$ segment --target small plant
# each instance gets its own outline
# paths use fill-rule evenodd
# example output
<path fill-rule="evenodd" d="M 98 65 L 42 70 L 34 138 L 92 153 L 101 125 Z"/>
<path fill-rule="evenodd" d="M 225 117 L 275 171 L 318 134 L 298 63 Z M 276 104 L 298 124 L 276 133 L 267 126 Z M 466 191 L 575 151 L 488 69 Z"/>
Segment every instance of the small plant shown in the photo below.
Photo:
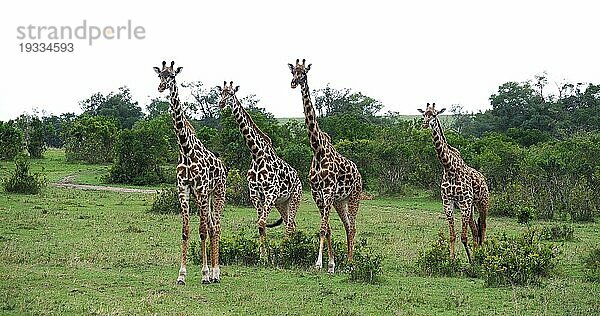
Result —
<path fill-rule="evenodd" d="M 449 243 L 442 231 L 438 231 L 438 240 L 427 249 L 420 251 L 417 263 L 418 270 L 421 274 L 429 276 L 456 276 L 462 274 L 462 265 L 460 258 L 452 259 L 450 258 Z"/>
<path fill-rule="evenodd" d="M 293 234 L 279 244 L 274 244 L 270 245 L 270 258 L 272 258 L 272 264 L 275 266 L 290 268 L 291 267 L 305 267 L 309 266 L 314 262 L 315 256 L 315 250 L 317 246 L 314 238 L 311 238 L 301 231 L 295 231 Z"/>
<path fill-rule="evenodd" d="M 540 240 L 553 241 L 570 241 L 574 240 L 574 229 L 571 225 L 563 224 L 561 225 L 545 226 L 538 229 L 539 231 L 539 236 Z"/>
<path fill-rule="evenodd" d="M 6 191 L 11 193 L 32 194 L 38 194 L 47 184 L 46 179 L 40 174 L 31 174 L 29 168 L 29 163 L 28 158 L 22 155 L 18 155 L 15 159 L 16 170 L 8 177 L 4 179 L 2 183 Z"/>
<path fill-rule="evenodd" d="M 493 286 L 504 285 L 535 285 L 540 283 L 541 278 L 549 276 L 558 263 L 557 257 L 558 253 L 557 249 L 551 245 L 540 242 L 536 235 L 535 230 L 529 230 L 524 235 L 517 237 L 508 237 L 504 234 L 499 238 L 489 238 L 483 246 L 475 250 L 474 255 L 474 262 L 478 274 L 485 280 L 487 285 Z"/>
<path fill-rule="evenodd" d="M 161 190 L 157 195 L 154 201 L 152 206 L 148 212 L 158 214 L 181 214 L 181 207 L 180 207 L 178 190 L 177 188 L 169 187 Z M 190 214 L 199 214 L 199 211 L 195 202 L 195 197 L 190 193 Z"/>
<path fill-rule="evenodd" d="M 523 224 L 529 224 L 530 221 L 534 218 L 534 214 L 535 210 L 532 208 L 527 206 L 523 206 L 523 207 L 518 208 L 516 212 L 517 218 L 518 223 Z"/>
<path fill-rule="evenodd" d="M 593 282 L 600 282 L 600 247 L 596 247 L 589 252 L 583 259 L 583 263 L 585 276 L 586 280 Z"/>
<path fill-rule="evenodd" d="M 242 231 L 233 237 L 222 236 L 219 246 L 219 257 L 220 263 L 225 265 L 236 264 L 251 266 L 262 264 L 273 267 L 286 268 L 306 268 L 313 265 L 318 248 L 317 239 L 310 237 L 301 231 L 296 231 L 286 239 L 279 242 L 266 242 L 267 257 L 261 261 L 258 237 L 250 237 Z M 378 282 L 382 274 L 382 256 L 367 245 L 367 239 L 361 239 L 354 249 L 354 261 L 347 264 L 346 255 L 346 245 L 339 242 L 332 241 L 338 270 L 349 274 L 349 279 L 353 281 L 372 283 Z M 201 246 L 199 242 L 193 242 L 189 245 L 193 263 L 199 265 L 202 261 Z"/>
<path fill-rule="evenodd" d="M 372 248 L 368 247 L 366 239 L 362 239 L 355 245 L 353 261 L 349 263 L 345 270 L 349 272 L 351 281 L 369 283 L 374 284 L 378 282 L 383 272 L 382 267 L 382 255 L 374 251 Z"/>

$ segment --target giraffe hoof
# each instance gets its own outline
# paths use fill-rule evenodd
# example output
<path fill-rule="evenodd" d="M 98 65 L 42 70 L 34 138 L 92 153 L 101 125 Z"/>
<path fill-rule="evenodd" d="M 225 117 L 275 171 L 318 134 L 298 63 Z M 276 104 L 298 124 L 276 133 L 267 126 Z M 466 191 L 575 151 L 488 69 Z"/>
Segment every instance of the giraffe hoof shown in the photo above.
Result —
<path fill-rule="evenodd" d="M 218 278 L 212 278 L 211 281 L 213 283 L 220 283 L 220 279 Z"/>
<path fill-rule="evenodd" d="M 185 285 L 185 281 L 183 280 L 177 280 L 177 285 Z"/>
<path fill-rule="evenodd" d="M 212 282 L 208 279 L 203 279 L 202 282 L 202 284 L 209 284 Z"/>
<path fill-rule="evenodd" d="M 331 274 L 333 274 L 335 270 L 335 265 L 330 264 L 329 266 L 328 264 L 328 268 L 327 272 Z"/>

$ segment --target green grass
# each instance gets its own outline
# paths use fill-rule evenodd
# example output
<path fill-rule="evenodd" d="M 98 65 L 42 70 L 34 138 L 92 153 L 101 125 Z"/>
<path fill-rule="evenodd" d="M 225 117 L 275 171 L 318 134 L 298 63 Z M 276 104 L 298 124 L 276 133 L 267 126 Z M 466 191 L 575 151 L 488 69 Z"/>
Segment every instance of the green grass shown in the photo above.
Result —
<path fill-rule="evenodd" d="M 558 273 L 541 287 L 489 288 L 480 279 L 421 277 L 416 274 L 413 267 L 419 251 L 434 241 L 440 228 L 447 234 L 447 222 L 440 218 L 441 203 L 424 195 L 407 198 L 383 198 L 362 203 L 358 219 L 358 238 L 367 236 L 370 245 L 383 254 L 384 281 L 376 285 L 349 283 L 345 274 L 328 275 L 325 271 L 317 272 L 308 267 L 304 270 L 288 270 L 257 267 L 223 266 L 221 284 L 202 285 L 200 267 L 188 264 L 187 286 L 176 286 L 181 244 L 181 221 L 179 216 L 147 214 L 154 196 L 150 194 L 123 194 L 111 192 L 73 190 L 48 187 L 40 196 L 13 195 L 0 191 L 0 313 L 15 314 L 185 314 L 313 314 L 317 315 L 378 314 L 598 314 L 600 310 L 600 284 L 585 281 L 579 258 L 600 241 L 600 223 L 574 224 L 576 241 L 559 243 L 562 251 Z M 51 180 L 75 173 L 87 175 L 78 179 L 96 179 L 105 167 L 60 162 L 60 153 L 47 152 L 46 158 L 32 162 L 34 169 L 43 167 Z M 224 235 L 233 235 L 242 230 L 255 235 L 255 210 L 227 205 L 222 219 Z M 318 211 L 309 196 L 305 194 L 297 219 L 299 229 L 311 234 L 317 234 L 319 223 Z M 525 229 L 512 218 L 491 218 L 488 224 L 489 235 L 516 234 Z M 345 240 L 344 229 L 334 211 L 330 217 L 335 240 Z M 192 240 L 198 240 L 198 218 L 194 217 L 192 223 Z M 268 230 L 270 238 L 282 238 L 283 228 Z M 4 175 L 12 168 L 10 163 L 1 163 L 0 174 Z M 457 246 L 458 256 L 465 256 L 462 246 Z M 274 209 L 270 222 L 279 216 Z"/>

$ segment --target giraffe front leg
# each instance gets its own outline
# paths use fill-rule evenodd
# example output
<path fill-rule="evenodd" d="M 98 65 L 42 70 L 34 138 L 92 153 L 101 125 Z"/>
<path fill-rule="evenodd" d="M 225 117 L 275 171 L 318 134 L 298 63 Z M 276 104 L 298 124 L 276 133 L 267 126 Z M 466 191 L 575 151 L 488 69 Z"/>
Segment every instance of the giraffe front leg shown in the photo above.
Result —
<path fill-rule="evenodd" d="M 454 225 L 453 209 L 454 207 L 453 201 L 444 198 L 443 202 L 444 212 L 448 222 L 449 227 L 449 231 L 450 237 L 449 235 L 450 249 L 450 257 L 453 261 L 455 258 L 455 238 L 456 240 Z"/>
<path fill-rule="evenodd" d="M 179 186 L 179 200 L 182 213 L 182 252 L 181 263 L 177 280 L 177 285 L 185 285 L 185 277 L 187 273 L 186 268 L 187 255 L 189 235 L 190 230 L 189 223 L 189 188 L 186 186 Z"/>
<path fill-rule="evenodd" d="M 328 252 L 329 258 L 328 271 L 333 271 L 335 266 L 333 255 L 333 250 L 331 246 L 331 229 L 329 225 L 329 216 L 330 210 L 332 205 L 330 197 L 324 194 L 325 198 L 321 201 L 318 201 L 317 204 L 319 207 L 321 215 L 321 224 L 319 236 L 320 237 L 318 258 L 315 265 L 316 269 L 322 269 L 323 250 L 325 241 L 326 239 L 328 243 Z"/>
<path fill-rule="evenodd" d="M 209 222 L 212 224 L 210 229 L 211 235 L 211 259 L 212 269 L 211 282 L 216 283 L 220 282 L 219 250 L 219 245 L 221 230 L 221 224 L 220 220 L 223 212 L 225 199 L 225 191 L 223 187 L 222 192 L 216 193 L 210 215 L 212 220 Z"/>
<path fill-rule="evenodd" d="M 208 212 L 209 204 L 208 196 L 198 194 L 197 192 L 196 196 L 197 204 L 199 208 L 200 225 L 199 229 L 202 248 L 202 283 L 206 284 L 210 283 L 210 280 L 207 251 L 206 247 L 207 243 L 207 238 L 209 234 L 209 223 L 210 221 Z"/>

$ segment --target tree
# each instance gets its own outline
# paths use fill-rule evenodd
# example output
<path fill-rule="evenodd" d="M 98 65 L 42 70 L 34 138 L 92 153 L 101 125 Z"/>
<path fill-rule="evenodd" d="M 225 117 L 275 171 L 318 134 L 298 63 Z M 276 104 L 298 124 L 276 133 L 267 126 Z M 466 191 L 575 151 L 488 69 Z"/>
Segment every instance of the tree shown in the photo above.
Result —
<path fill-rule="evenodd" d="M 74 113 L 66 113 L 59 116 L 53 115 L 49 116 L 45 116 L 41 117 L 44 130 L 44 141 L 47 147 L 60 148 L 64 146 L 63 129 L 76 117 Z"/>
<path fill-rule="evenodd" d="M 201 81 L 196 81 L 192 82 L 183 82 L 182 87 L 189 89 L 194 101 L 195 102 L 184 102 L 184 108 L 193 115 L 189 117 L 195 116 L 192 114 L 200 112 L 200 120 L 206 125 L 213 127 L 217 127 L 217 121 L 220 114 L 220 110 L 218 106 L 219 94 L 216 87 L 206 88 Z"/>
<path fill-rule="evenodd" d="M 14 121 L 4 122 L 0 121 L 0 160 L 12 160 L 22 151 L 23 147 L 23 138 L 22 133 L 15 125 Z"/>
<path fill-rule="evenodd" d="M 105 116 L 115 118 L 121 128 L 132 128 L 135 122 L 143 118 L 143 112 L 137 101 L 133 101 L 128 87 L 120 87 L 117 93 L 112 92 L 105 96 L 101 93 L 97 93 L 93 95 L 88 99 L 80 102 L 80 106 L 85 113 L 92 116 Z"/>
<path fill-rule="evenodd" d="M 29 154 L 33 158 L 41 158 L 46 148 L 44 138 L 45 140 L 45 133 L 44 126 L 42 122 L 37 115 L 21 114 L 15 121 L 16 125 L 21 131 L 23 135 L 23 139 L 25 148 Z"/>
<path fill-rule="evenodd" d="M 90 163 L 103 163 L 112 161 L 113 157 L 113 147 L 118 134 L 118 123 L 115 118 L 102 116 L 92 116 L 84 114 L 72 121 L 64 130 L 65 146 L 65 152 L 67 161 L 81 160 Z"/>
<path fill-rule="evenodd" d="M 148 118 L 151 119 L 161 116 L 165 114 L 169 114 L 170 104 L 170 102 L 165 100 L 161 98 L 155 98 L 151 100 L 151 101 L 147 106 L 146 104 L 146 109 L 148 113 Z"/>

